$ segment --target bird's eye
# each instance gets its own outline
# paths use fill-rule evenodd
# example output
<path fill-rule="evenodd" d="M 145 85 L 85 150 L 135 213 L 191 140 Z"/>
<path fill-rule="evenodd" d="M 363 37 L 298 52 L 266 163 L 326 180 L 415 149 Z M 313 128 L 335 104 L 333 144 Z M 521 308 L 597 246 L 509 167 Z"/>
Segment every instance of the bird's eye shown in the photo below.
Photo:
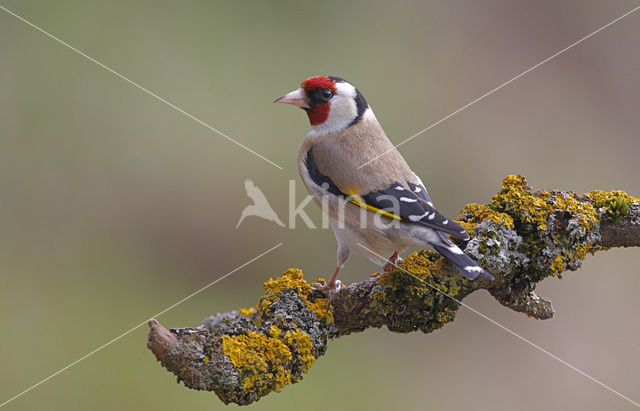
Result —
<path fill-rule="evenodd" d="M 333 93 L 330 89 L 323 89 L 321 92 L 321 97 L 325 100 L 327 101 L 332 98 L 334 94 Z"/>

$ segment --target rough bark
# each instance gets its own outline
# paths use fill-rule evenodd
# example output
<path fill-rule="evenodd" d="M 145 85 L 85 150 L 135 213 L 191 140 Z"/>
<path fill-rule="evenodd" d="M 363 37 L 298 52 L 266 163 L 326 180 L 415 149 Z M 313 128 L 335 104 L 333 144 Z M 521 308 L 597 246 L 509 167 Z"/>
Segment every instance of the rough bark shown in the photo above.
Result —
<path fill-rule="evenodd" d="M 376 273 L 364 281 L 346 286 L 332 296 L 330 304 L 326 293 L 316 289 L 304 280 L 300 270 L 288 269 L 283 276 L 265 282 L 265 293 L 256 306 L 207 317 L 199 327 L 167 330 L 155 320 L 151 320 L 147 346 L 161 363 L 189 388 L 214 391 L 223 402 L 246 405 L 301 379 L 317 358 L 325 353 L 328 340 L 370 328 L 386 326 L 392 332 L 432 331 L 453 320 L 463 298 L 478 289 L 486 289 L 504 306 L 538 319 L 553 317 L 552 303 L 534 292 L 536 283 L 549 276 L 560 276 L 563 271 L 579 269 L 586 254 L 614 247 L 640 246 L 640 200 L 620 191 L 596 191 L 580 195 L 565 191 L 531 191 L 523 176 L 508 176 L 489 205 L 468 204 L 457 219 L 470 232 L 472 239 L 463 246 L 464 250 L 497 278 L 493 281 L 483 280 L 467 281 L 436 253 L 422 250 L 407 257 L 398 269 L 384 274 Z"/>

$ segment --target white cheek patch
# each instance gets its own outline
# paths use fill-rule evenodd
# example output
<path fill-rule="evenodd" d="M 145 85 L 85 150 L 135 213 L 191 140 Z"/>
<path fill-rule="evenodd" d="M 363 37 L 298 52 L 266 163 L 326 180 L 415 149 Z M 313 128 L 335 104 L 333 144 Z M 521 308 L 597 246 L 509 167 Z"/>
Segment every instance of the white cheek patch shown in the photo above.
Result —
<path fill-rule="evenodd" d="M 322 123 L 311 127 L 308 135 L 321 135 L 339 132 L 349 126 L 357 116 L 357 106 L 355 101 L 356 91 L 354 86 L 346 82 L 336 83 L 336 93 L 330 101 L 331 104 L 328 118 Z"/>

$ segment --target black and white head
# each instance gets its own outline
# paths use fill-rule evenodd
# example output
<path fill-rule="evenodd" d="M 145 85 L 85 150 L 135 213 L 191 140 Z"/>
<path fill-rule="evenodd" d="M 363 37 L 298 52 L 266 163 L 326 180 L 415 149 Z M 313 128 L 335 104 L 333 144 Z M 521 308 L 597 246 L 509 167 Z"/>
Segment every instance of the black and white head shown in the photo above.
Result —
<path fill-rule="evenodd" d="M 349 82 L 341 78 L 333 76 L 315 76 L 304 80 L 299 88 L 275 100 L 274 102 L 291 104 L 300 107 L 306 111 L 311 125 L 309 135 L 321 135 L 339 132 L 373 115 L 363 95 Z"/>

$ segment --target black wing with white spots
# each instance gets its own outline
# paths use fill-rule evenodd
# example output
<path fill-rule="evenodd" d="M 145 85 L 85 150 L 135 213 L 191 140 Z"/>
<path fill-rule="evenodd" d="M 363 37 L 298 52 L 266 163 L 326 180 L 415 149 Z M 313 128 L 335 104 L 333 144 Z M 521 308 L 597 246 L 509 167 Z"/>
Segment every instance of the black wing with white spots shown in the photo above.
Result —
<path fill-rule="evenodd" d="M 415 193 L 418 197 L 427 202 L 432 206 L 431 199 L 427 191 L 424 186 L 420 183 L 415 183 L 411 182 L 407 182 L 409 189 Z"/>
<path fill-rule="evenodd" d="M 463 228 L 453 221 L 448 219 L 436 210 L 426 190 L 422 184 L 409 182 L 405 185 L 399 182 L 395 182 L 385 189 L 368 193 L 350 201 L 354 203 L 376 211 L 382 211 L 395 216 L 401 220 L 424 225 L 435 230 L 450 234 L 458 239 L 468 240 L 469 236 Z M 330 177 L 321 171 L 314 160 L 312 150 L 309 150 L 305 158 L 305 164 L 311 180 L 317 185 L 323 187 L 330 193 L 345 198 L 353 197 L 345 193 L 332 181 Z"/>
<path fill-rule="evenodd" d="M 399 216 L 403 221 L 421 224 L 433 229 L 450 234 L 456 238 L 463 240 L 469 239 L 469 235 L 466 232 L 460 225 L 444 216 L 437 211 L 429 200 L 424 200 L 429 198 L 424 187 L 408 182 L 409 187 L 396 181 L 395 183 L 383 190 L 368 193 L 361 197 L 367 205 L 390 213 Z M 418 197 L 423 192 L 424 198 Z M 409 188 L 413 185 L 413 190 Z"/>

